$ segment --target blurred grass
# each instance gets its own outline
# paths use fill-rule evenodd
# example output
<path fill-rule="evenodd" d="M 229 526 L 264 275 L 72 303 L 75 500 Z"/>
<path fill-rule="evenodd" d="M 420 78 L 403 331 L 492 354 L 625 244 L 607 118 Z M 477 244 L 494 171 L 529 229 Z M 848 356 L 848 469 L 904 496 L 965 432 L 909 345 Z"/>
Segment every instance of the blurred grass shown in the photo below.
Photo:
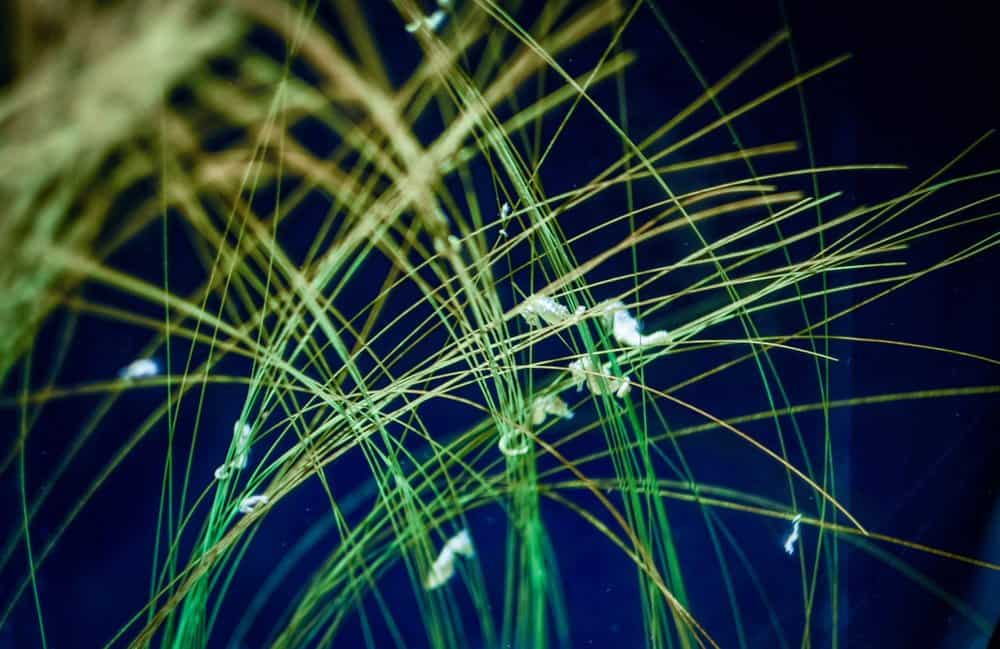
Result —
<path fill-rule="evenodd" d="M 189 3 L 178 3 L 156 11 L 152 4 L 144 11 L 63 7 L 70 13 L 63 38 L 32 54 L 15 83 L 0 99 L 0 199 L 6 210 L 0 225 L 0 255 L 5 260 L 0 277 L 0 331 L 6 332 L 0 344 L 0 382 L 29 345 L 35 329 L 54 305 L 52 297 L 80 280 L 72 272 L 58 273 L 38 261 L 48 250 L 61 248 L 89 256 L 106 226 L 115 195 L 155 169 L 156 161 L 137 148 L 141 140 L 155 137 L 158 114 L 169 89 L 203 63 L 208 56 L 232 45 L 243 29 L 239 16 L 224 10 L 196 16 Z M 17 24 L 16 15 L 32 12 L 32 2 L 8 6 L 10 24 Z M 112 163 L 102 168 L 112 152 L 118 154 Z"/>

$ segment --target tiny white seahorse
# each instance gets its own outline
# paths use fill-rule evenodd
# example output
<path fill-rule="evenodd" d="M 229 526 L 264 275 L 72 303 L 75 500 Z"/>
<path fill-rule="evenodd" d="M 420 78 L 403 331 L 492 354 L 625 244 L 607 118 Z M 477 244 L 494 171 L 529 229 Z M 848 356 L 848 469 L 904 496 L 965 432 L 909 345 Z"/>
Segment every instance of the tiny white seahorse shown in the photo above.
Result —
<path fill-rule="evenodd" d="M 784 551 L 790 556 L 794 554 L 795 548 L 795 543 L 799 540 L 800 536 L 799 532 L 800 528 L 800 522 L 802 518 L 802 514 L 797 514 L 792 520 L 792 529 L 786 538 L 784 544 Z"/>

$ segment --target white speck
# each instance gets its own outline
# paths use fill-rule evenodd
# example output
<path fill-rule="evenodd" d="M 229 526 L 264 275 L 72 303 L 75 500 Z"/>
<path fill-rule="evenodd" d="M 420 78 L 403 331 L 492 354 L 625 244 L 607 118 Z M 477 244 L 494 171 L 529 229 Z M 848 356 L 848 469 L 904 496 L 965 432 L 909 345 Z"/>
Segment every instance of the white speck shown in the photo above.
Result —
<path fill-rule="evenodd" d="M 427 590 L 433 590 L 443 585 L 453 576 L 455 559 L 460 556 L 470 558 L 475 557 L 475 551 L 467 529 L 463 529 L 448 540 L 433 563 L 425 579 L 424 585 Z"/>
<path fill-rule="evenodd" d="M 119 377 L 126 380 L 155 376 L 159 374 L 159 366 L 156 360 L 148 358 L 143 358 L 134 361 L 119 371 Z"/>
<path fill-rule="evenodd" d="M 515 436 L 518 434 L 513 431 L 507 431 L 501 434 L 498 444 L 498 447 L 501 453 L 509 457 L 524 455 L 530 450 L 530 442 L 528 438 L 524 437 L 520 446 L 513 446 Z"/>
<path fill-rule="evenodd" d="M 802 518 L 802 514 L 797 514 L 792 521 L 792 529 L 786 538 L 784 544 L 784 550 L 787 555 L 793 555 L 795 550 L 795 543 L 799 540 L 800 536 L 799 532 L 800 526 L 800 522 Z"/>
<path fill-rule="evenodd" d="M 620 383 L 615 391 L 615 396 L 622 399 L 630 393 L 631 389 L 631 383 L 628 376 L 625 376 L 620 379 Z"/>
<path fill-rule="evenodd" d="M 269 497 L 266 495 L 253 495 L 242 499 L 239 505 L 239 511 L 243 514 L 250 514 L 260 507 L 269 503 Z"/>
<path fill-rule="evenodd" d="M 578 392 L 586 385 L 592 394 L 597 395 L 612 393 L 619 398 L 624 398 L 631 390 L 631 383 L 627 375 L 620 377 L 613 375 L 610 361 L 598 368 L 589 356 L 584 356 L 570 363 L 569 368 Z"/>
<path fill-rule="evenodd" d="M 425 23 L 430 31 L 437 32 L 443 24 L 447 16 L 446 12 L 442 9 L 438 9 L 425 19 Z"/>
<path fill-rule="evenodd" d="M 550 325 L 559 324 L 570 316 L 569 309 L 552 298 L 542 295 L 531 295 L 524 301 L 522 315 L 530 325 L 536 327 L 541 326 L 543 322 Z"/>
<path fill-rule="evenodd" d="M 570 419 L 573 417 L 573 413 L 569 408 L 565 401 L 555 394 L 549 394 L 536 397 L 532 404 L 531 414 L 532 424 L 536 426 L 541 425 L 548 415 Z"/>
<path fill-rule="evenodd" d="M 219 480 L 225 480 L 231 475 L 232 471 L 244 469 L 247 465 L 249 457 L 250 442 L 252 435 L 252 428 L 247 424 L 238 421 L 234 423 L 234 437 L 236 441 L 236 449 L 233 459 L 229 462 L 218 467 L 214 473 L 215 478 Z"/>
<path fill-rule="evenodd" d="M 506 227 L 511 217 L 512 209 L 508 202 L 504 202 L 501 208 L 499 216 L 499 220 L 501 227 L 499 230 L 499 237 L 507 237 L 508 233 Z"/>
<path fill-rule="evenodd" d="M 433 32 L 437 32 L 442 26 L 447 18 L 448 12 L 452 4 L 450 0 L 439 0 L 437 9 L 430 15 L 416 18 L 405 26 L 406 31 L 410 33 L 415 33 L 423 26 Z"/>
<path fill-rule="evenodd" d="M 647 335 L 641 334 L 638 320 L 630 315 L 622 302 L 616 301 L 605 308 L 602 317 L 605 326 L 620 345 L 631 347 L 640 347 L 660 344 L 664 344 L 670 341 L 670 334 L 664 330 L 659 330 Z"/>

